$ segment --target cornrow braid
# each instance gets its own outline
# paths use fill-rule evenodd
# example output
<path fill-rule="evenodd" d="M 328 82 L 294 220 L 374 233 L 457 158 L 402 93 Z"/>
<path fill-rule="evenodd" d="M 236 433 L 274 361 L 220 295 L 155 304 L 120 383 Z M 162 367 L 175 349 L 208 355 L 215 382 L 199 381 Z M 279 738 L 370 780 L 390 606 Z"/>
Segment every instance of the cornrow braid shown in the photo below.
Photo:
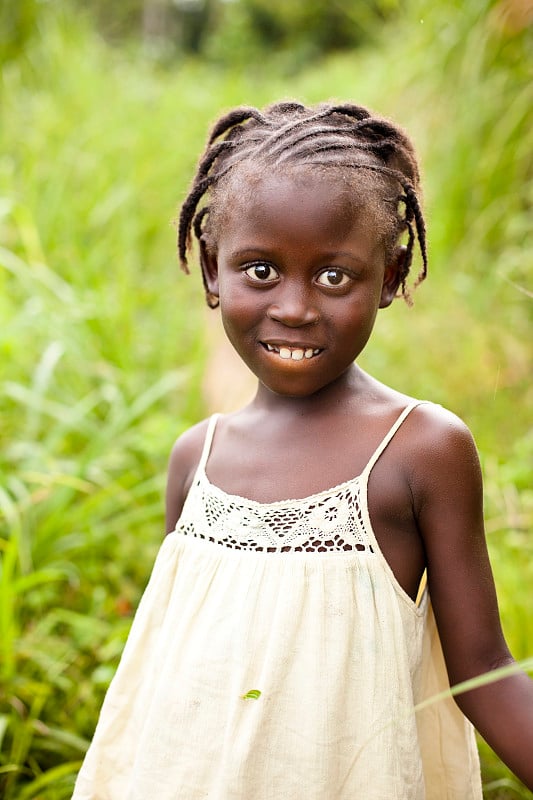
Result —
<path fill-rule="evenodd" d="M 208 145 L 211 145 L 214 141 L 231 128 L 244 122 L 250 119 L 254 119 L 261 124 L 267 124 L 266 120 L 263 116 L 260 111 L 252 107 L 239 107 L 220 118 L 214 126 L 208 140 Z"/>
<path fill-rule="evenodd" d="M 188 273 L 187 254 L 192 245 L 193 234 L 198 242 L 203 236 L 211 247 L 216 243 L 217 222 L 224 213 L 224 192 L 231 174 L 244 167 L 263 167 L 269 170 L 278 166 L 294 165 L 306 169 L 336 168 L 347 174 L 353 170 L 359 173 L 357 189 L 363 201 L 378 203 L 377 209 L 383 216 L 387 230 L 386 247 L 395 246 L 402 231 L 407 233 L 406 250 L 400 282 L 400 292 L 409 303 L 407 281 L 417 240 L 422 260 L 422 267 L 414 283 L 415 287 L 426 278 L 427 270 L 426 228 L 419 198 L 419 170 L 413 145 L 405 133 L 390 121 L 373 115 L 367 108 L 352 104 L 321 104 L 310 108 L 296 101 L 283 101 L 271 105 L 262 111 L 248 106 L 237 107 L 221 117 L 213 126 L 191 187 L 181 207 L 178 225 L 178 253 L 182 269 Z M 216 306 L 216 299 L 208 293 L 204 275 L 204 285 L 209 305 Z"/>
<path fill-rule="evenodd" d="M 347 105 L 343 106 L 329 106 L 309 115 L 302 119 L 300 118 L 289 121 L 271 133 L 262 146 L 258 150 L 258 155 L 263 150 L 270 151 L 275 143 L 281 140 L 287 139 L 287 134 L 294 133 L 294 131 L 303 127 L 308 127 L 315 123 L 328 118 L 335 114 L 343 115 L 355 119 L 359 123 L 364 121 L 370 115 L 367 110 L 356 106 Z M 276 105 L 270 109 L 277 109 Z"/>

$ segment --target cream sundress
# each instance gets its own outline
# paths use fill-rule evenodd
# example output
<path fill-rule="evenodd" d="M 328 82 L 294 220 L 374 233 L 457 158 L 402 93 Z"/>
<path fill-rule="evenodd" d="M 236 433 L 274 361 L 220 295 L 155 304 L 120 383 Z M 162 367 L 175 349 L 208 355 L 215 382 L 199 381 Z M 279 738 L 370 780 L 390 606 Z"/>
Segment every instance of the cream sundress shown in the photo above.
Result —
<path fill-rule="evenodd" d="M 367 481 L 373 466 L 417 401 L 403 411 L 362 472 L 352 480 L 302 499 L 260 503 L 226 493 L 209 482 L 205 469 L 218 416 L 211 418 L 200 463 L 177 526 L 162 544 L 117 671 L 105 699 L 94 738 L 79 774 L 73 798 L 79 800 L 480 800 L 481 795 L 478 757 L 472 728 L 450 698 L 415 714 L 412 706 L 448 686 L 445 668 L 427 590 L 417 606 L 399 586 L 375 539 L 367 508 Z"/>

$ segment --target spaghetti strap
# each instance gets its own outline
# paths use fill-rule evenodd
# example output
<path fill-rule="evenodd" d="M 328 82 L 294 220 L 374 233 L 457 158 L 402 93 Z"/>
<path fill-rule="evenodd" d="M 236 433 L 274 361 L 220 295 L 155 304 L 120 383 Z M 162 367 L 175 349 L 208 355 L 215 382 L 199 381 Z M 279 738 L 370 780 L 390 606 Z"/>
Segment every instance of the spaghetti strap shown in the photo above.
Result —
<path fill-rule="evenodd" d="M 220 416 L 220 413 L 214 413 L 209 419 L 208 426 L 201 456 L 196 472 L 204 470 L 210 453 L 213 438 L 217 422 Z"/>
<path fill-rule="evenodd" d="M 411 412 L 420 405 L 429 402 L 422 400 L 415 400 L 406 406 L 388 432 L 378 446 L 371 457 L 362 473 L 362 474 L 367 479 L 373 467 L 400 427 Z"/>

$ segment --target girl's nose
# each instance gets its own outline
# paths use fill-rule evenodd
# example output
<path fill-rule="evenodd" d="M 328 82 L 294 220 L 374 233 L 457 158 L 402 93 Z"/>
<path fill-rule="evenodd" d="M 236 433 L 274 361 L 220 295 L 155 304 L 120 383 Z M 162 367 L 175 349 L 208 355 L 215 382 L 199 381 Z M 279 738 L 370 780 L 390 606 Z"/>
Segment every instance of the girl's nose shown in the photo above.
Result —
<path fill-rule="evenodd" d="M 298 288 L 291 290 L 285 286 L 283 290 L 278 294 L 270 306 L 267 313 L 270 319 L 281 323 L 289 327 L 299 327 L 316 323 L 319 318 L 319 312 L 305 292 Z"/>

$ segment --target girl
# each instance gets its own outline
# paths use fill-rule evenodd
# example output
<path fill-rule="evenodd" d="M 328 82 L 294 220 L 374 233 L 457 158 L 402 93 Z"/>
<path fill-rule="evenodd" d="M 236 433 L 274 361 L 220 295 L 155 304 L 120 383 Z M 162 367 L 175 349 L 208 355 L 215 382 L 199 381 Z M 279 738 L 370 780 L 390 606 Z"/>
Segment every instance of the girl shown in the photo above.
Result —
<path fill-rule="evenodd" d="M 234 348 L 258 379 L 256 398 L 241 411 L 202 422 L 177 440 L 170 458 L 167 498 L 167 537 L 161 549 L 76 786 L 75 800 L 230 800 L 470 800 L 481 797 L 479 766 L 470 720 L 523 781 L 533 788 L 533 683 L 522 672 L 450 699 L 416 710 L 415 706 L 448 686 L 513 662 L 501 631 L 483 531 L 481 476 L 475 447 L 466 426 L 443 408 L 407 397 L 372 378 L 356 365 L 380 309 L 389 306 L 398 292 L 409 299 L 407 283 L 416 236 L 426 274 L 425 227 L 419 201 L 419 175 L 413 147 L 403 131 L 358 106 L 279 103 L 264 110 L 237 108 L 216 122 L 179 220 L 179 254 L 185 270 L 193 233 L 197 240 L 208 305 L 220 307 L 224 328 Z"/>

